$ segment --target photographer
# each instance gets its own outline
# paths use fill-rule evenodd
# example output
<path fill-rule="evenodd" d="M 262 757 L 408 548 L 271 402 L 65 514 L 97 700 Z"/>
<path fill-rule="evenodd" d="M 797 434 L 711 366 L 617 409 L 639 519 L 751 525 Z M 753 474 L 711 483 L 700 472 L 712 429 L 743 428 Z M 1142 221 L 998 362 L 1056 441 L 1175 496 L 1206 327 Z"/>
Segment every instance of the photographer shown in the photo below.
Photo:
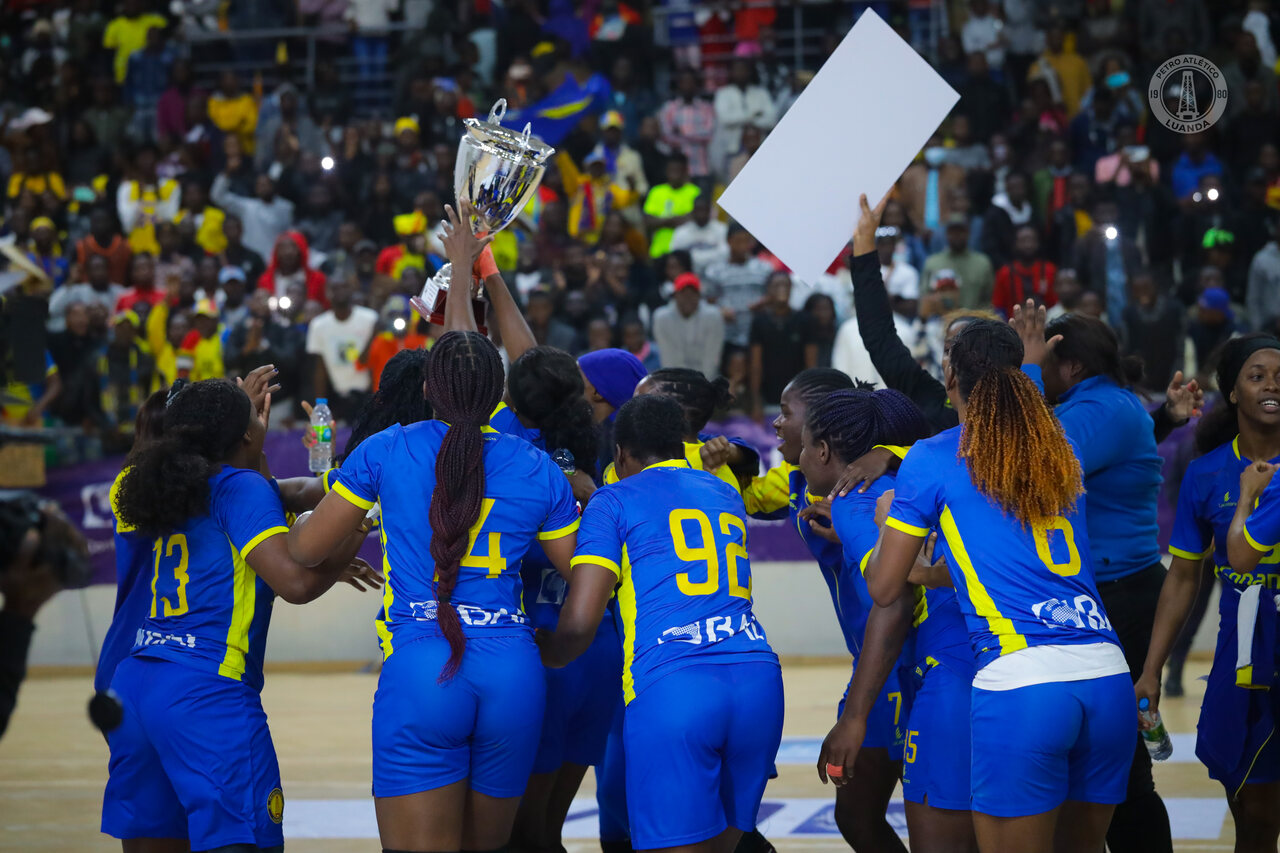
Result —
<path fill-rule="evenodd" d="M 0 591 L 5 599 L 0 614 L 0 737 L 4 732 L 16 703 L 18 689 L 26 674 L 26 660 L 34 627 L 33 620 L 38 609 L 62 588 L 83 586 L 90 579 L 87 545 L 82 535 L 53 503 L 41 501 L 29 492 L 0 491 L 0 553 L 5 561 L 0 571 Z"/>

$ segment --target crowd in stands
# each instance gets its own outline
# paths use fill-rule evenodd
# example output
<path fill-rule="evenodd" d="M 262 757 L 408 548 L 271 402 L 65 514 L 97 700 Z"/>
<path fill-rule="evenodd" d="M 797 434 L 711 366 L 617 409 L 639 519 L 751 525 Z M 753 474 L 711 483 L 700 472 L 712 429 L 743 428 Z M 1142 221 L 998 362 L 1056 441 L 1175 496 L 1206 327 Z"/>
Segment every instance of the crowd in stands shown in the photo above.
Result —
<path fill-rule="evenodd" d="M 297 402 L 324 395 L 344 418 L 377 386 L 381 367 L 397 350 L 430 345 L 433 331 L 408 304 L 444 261 L 440 233 L 463 122 L 504 97 L 512 109 L 532 108 L 564 91 L 591 92 L 590 105 L 574 115 L 536 197 L 493 245 L 494 259 L 519 297 L 538 340 L 575 353 L 621 345 L 652 368 L 682 366 L 730 378 L 738 411 L 758 418 L 778 402 L 783 382 L 807 366 L 831 364 L 861 379 L 876 380 L 875 355 L 859 333 L 845 252 L 819 281 L 800 281 L 714 202 L 805 88 L 823 57 L 795 69 L 777 48 L 784 19 L 773 6 L 656 6 L 612 0 L 433 3 L 429 0 L 232 0 L 228 4 L 10 0 L 0 42 L 0 185 L 5 189 L 0 241 L 10 247 L 6 335 L 10 380 L 7 421 L 84 426 L 111 447 L 125 446 L 138 403 L 176 377 L 240 375 L 265 362 L 280 368 L 283 422 L 300 414 Z M 1100 0 L 955 0 L 946 4 L 934 64 L 962 98 L 898 182 L 876 239 L 898 335 L 921 364 L 940 371 L 943 316 L 960 307 L 1006 313 L 1026 298 L 1104 318 L 1147 366 L 1143 387 L 1162 391 L 1175 369 L 1202 376 L 1214 347 L 1242 329 L 1280 330 L 1280 91 L 1276 77 L 1280 11 L 1264 0 Z M 1226 115 L 1205 133 L 1176 134 L 1152 119 L 1145 86 L 1159 61 L 1194 52 L 1218 64 L 1230 93 Z M 301 25 L 326 27 L 311 86 L 281 63 L 297 44 L 198 40 L 193 32 Z M 919 44 L 917 3 L 802 4 L 804 27 L 824 29 L 827 54 L 868 5 Z M 367 93 L 383 79 L 391 101 L 369 113 Z M 821 216 L 800 198 L 779 216 Z M 867 134 L 885 117 L 864 116 Z"/>

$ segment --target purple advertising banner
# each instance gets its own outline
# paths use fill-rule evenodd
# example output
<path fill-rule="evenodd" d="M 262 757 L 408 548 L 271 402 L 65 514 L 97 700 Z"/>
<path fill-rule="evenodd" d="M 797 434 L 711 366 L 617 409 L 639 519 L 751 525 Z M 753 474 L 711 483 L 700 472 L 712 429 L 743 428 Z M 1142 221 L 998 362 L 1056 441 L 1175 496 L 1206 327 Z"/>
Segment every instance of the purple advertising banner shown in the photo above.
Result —
<path fill-rule="evenodd" d="M 84 531 L 89 541 L 94 566 L 93 583 L 115 583 L 113 528 L 109 499 L 110 488 L 123 463 L 123 457 L 114 457 L 86 464 L 49 470 L 47 486 L 40 493 L 57 501 L 71 520 Z M 1193 452 L 1193 426 L 1186 426 L 1174 432 L 1159 448 L 1164 464 L 1165 485 L 1160 499 L 1160 540 L 1162 548 L 1166 547 L 1176 504 L 1176 486 Z M 763 521 L 751 519 L 749 523 L 749 548 L 752 559 L 759 561 L 794 561 L 809 559 L 808 551 L 788 521 Z M 264 446 L 274 474 L 282 478 L 308 475 L 307 452 L 301 441 L 301 431 L 269 433 Z M 777 440 L 772 427 L 756 423 L 745 417 L 735 417 L 726 421 L 708 424 L 707 432 L 740 437 L 760 450 L 765 468 L 781 462 L 776 452 Z M 376 565 L 380 560 L 376 539 L 369 539 L 361 555 Z M 336 447 L 345 447 L 348 430 L 338 430 Z"/>

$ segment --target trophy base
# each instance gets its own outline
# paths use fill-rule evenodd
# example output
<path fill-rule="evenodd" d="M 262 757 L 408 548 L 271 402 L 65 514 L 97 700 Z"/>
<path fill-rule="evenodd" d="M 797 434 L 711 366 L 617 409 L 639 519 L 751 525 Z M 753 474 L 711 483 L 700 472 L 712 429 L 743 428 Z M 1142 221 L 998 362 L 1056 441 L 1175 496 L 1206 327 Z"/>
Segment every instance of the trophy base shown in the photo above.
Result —
<path fill-rule="evenodd" d="M 428 322 L 434 325 L 442 326 L 446 323 L 444 313 L 449 291 L 442 289 L 436 293 L 434 302 L 431 306 L 430 313 L 427 317 Z M 487 335 L 488 331 L 485 323 L 487 307 L 487 303 L 479 299 L 472 299 L 473 313 L 478 331 L 482 334 Z"/>

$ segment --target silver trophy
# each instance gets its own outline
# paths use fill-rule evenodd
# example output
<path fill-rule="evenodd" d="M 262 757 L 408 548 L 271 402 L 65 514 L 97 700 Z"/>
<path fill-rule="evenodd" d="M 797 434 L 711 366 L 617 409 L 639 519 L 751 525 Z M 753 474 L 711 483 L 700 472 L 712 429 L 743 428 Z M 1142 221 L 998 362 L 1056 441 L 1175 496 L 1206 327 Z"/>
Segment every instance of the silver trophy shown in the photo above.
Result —
<path fill-rule="evenodd" d="M 506 112 L 506 99 L 500 99 L 493 106 L 486 122 L 473 118 L 463 120 L 466 132 L 460 141 L 455 167 L 455 198 L 458 205 L 467 200 L 474 209 L 473 229 L 481 236 L 498 232 L 507 227 L 523 209 L 541 182 L 549 159 L 556 151 L 531 135 L 531 125 L 527 123 L 521 134 L 499 125 Z M 446 262 L 424 287 L 421 296 L 412 300 L 415 308 L 433 324 L 444 325 L 444 311 L 452 274 L 451 264 Z M 485 334 L 485 301 L 476 297 L 473 302 L 477 326 Z"/>

